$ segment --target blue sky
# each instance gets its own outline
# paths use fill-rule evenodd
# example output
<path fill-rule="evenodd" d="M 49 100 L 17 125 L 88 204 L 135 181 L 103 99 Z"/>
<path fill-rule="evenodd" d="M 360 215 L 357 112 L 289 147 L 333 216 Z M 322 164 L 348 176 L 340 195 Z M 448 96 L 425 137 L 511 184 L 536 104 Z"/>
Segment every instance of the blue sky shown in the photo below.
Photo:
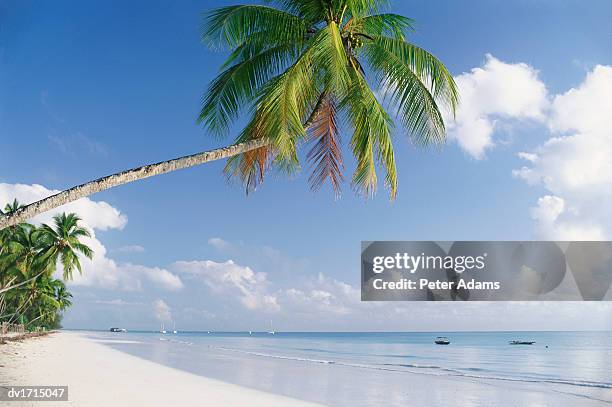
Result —
<path fill-rule="evenodd" d="M 593 139 L 612 149 L 609 133 L 595 128 L 597 119 L 586 117 L 578 123 L 567 123 L 568 112 L 590 110 L 578 104 L 601 97 L 598 107 L 609 108 L 597 90 L 610 83 L 608 69 L 612 64 L 612 3 L 592 0 L 587 8 L 582 1 L 396 1 L 390 10 L 416 19 L 418 30 L 411 40 L 435 53 L 477 96 L 465 98 L 464 125 L 441 151 L 414 148 L 399 127 L 395 139 L 399 184 L 399 198 L 391 203 L 382 186 L 375 198 L 364 202 L 346 183 L 341 200 L 335 200 L 328 187 L 317 193 L 309 191 L 306 171 L 292 179 L 273 175 L 248 199 L 240 186 L 228 184 L 221 172 L 223 163 L 214 163 L 103 192 L 91 199 L 108 203 L 123 215 L 102 208 L 109 223 L 100 222 L 96 237 L 118 269 L 117 285 L 85 280 L 74 288 L 75 306 L 66 317 L 66 326 L 104 328 L 117 322 L 145 329 L 166 318 L 193 329 L 245 329 L 273 318 L 284 329 L 389 329 L 429 327 L 415 315 L 373 323 L 352 300 L 359 280 L 360 240 L 484 240 L 606 238 L 612 231 L 610 215 L 594 202 L 607 201 L 612 184 L 607 177 L 578 185 L 562 177 L 574 169 L 558 162 L 579 166 L 588 159 Z M 202 10 L 235 2 L 56 2 L 0 1 L 0 179 L 7 197 L 17 184 L 39 184 L 48 189 L 61 189 L 126 168 L 228 144 L 232 139 L 215 140 L 195 123 L 203 90 L 216 73 L 225 53 L 209 51 L 198 41 Z M 179 277 L 183 287 L 168 291 L 142 277 L 142 286 L 126 292 L 120 288 L 125 274 L 147 276 L 148 271 L 135 271 L 127 266 L 166 271 Z M 196 277 L 183 262 L 214 262 L 224 272 L 231 272 L 230 259 L 238 268 L 240 284 L 227 287 L 205 272 L 208 279 Z M 561 151 L 546 144 L 551 138 L 582 136 L 585 154 L 568 158 Z M 477 122 L 492 125 L 487 146 L 480 152 L 464 147 Z M 602 307 L 590 327 L 599 328 L 612 311 Z M 458 310 L 467 320 L 477 308 L 470 304 Z M 442 310 L 449 305 L 418 305 L 429 313 Z M 541 160 L 527 162 L 519 153 L 540 154 Z M 602 163 L 591 171 L 599 175 L 609 169 Z M 574 323 L 569 319 L 557 321 L 553 328 Z M 346 150 L 348 174 L 355 167 Z M 483 315 L 479 328 L 495 321 Z M 265 302 L 267 296 L 279 302 L 275 307 Z M 105 272 L 100 264 L 94 274 Z M 518 320 L 524 309 L 514 311 Z"/>

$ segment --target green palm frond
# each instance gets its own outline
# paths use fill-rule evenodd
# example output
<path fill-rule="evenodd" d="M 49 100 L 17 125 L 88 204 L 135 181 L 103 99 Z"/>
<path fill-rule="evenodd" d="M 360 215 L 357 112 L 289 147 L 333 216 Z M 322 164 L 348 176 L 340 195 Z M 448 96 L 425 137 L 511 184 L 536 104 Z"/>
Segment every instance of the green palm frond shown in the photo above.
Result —
<path fill-rule="evenodd" d="M 433 143 L 442 143 L 445 139 L 445 125 L 435 95 L 440 100 L 449 103 L 453 110 L 456 105 L 456 90 L 448 84 L 455 84 L 450 76 L 450 83 L 444 73 L 436 71 L 437 65 L 428 63 L 420 58 L 409 58 L 410 53 L 403 54 L 390 45 L 396 46 L 401 50 L 414 49 L 408 46 L 400 46 L 399 41 L 379 37 L 375 40 L 367 43 L 364 47 L 364 54 L 370 64 L 380 77 L 386 94 L 395 104 L 404 126 L 408 129 L 414 141 L 418 144 L 425 145 Z"/>
<path fill-rule="evenodd" d="M 389 5 L 390 1 L 388 0 L 340 0 L 335 3 L 338 3 L 338 7 L 346 7 L 351 16 L 358 18 L 373 14 L 376 14 Z M 334 0 L 331 2 L 334 3 Z"/>
<path fill-rule="evenodd" d="M 293 65 L 281 74 L 270 80 L 261 91 L 256 103 L 256 110 L 251 120 L 236 142 L 241 142 L 264 137 L 273 140 L 273 151 L 265 147 L 253 152 L 230 159 L 226 167 L 226 173 L 239 176 L 249 192 L 254 189 L 262 179 L 269 162 L 273 162 L 279 169 L 288 172 L 295 171 L 299 164 L 297 160 L 296 143 L 307 137 L 303 122 L 310 113 L 308 108 L 316 104 L 321 87 L 343 92 L 350 80 L 346 64 L 342 62 L 346 60 L 338 26 L 333 23 L 321 30 L 309 41 L 306 49 Z M 312 68 L 316 67 L 325 67 L 319 75 Z"/>
<path fill-rule="evenodd" d="M 288 61 L 297 55 L 294 46 L 290 44 L 267 49 L 249 59 L 239 62 L 222 72 L 210 85 L 206 93 L 202 109 L 198 118 L 198 122 L 203 124 L 214 133 L 220 135 L 226 132 L 233 120 L 237 119 L 240 110 L 245 106 L 252 103 L 261 87 L 286 67 Z"/>
<path fill-rule="evenodd" d="M 400 61 L 409 67 L 431 91 L 434 98 L 442 103 L 454 114 L 459 102 L 459 96 L 458 89 L 453 77 L 441 61 L 429 52 L 411 43 L 393 38 L 379 36 L 371 43 L 376 46 L 395 56 Z"/>
<path fill-rule="evenodd" d="M 88 246 L 84 244 L 79 242 L 76 242 L 71 244 L 71 245 L 75 250 L 83 255 L 89 259 L 93 259 L 93 250 Z"/>
<path fill-rule="evenodd" d="M 353 176 L 353 184 L 356 189 L 363 192 L 367 196 L 374 194 L 376 190 L 377 179 L 375 167 L 376 160 L 384 167 L 386 173 L 385 183 L 389 189 L 391 199 L 395 199 L 397 192 L 397 177 L 391 130 L 393 126 L 393 122 L 361 75 L 355 71 L 353 75 L 353 85 L 348 96 L 343 102 L 348 107 L 349 115 L 354 131 L 351 141 L 353 153 L 357 159 L 357 168 Z"/>
<path fill-rule="evenodd" d="M 385 181 L 393 200 L 397 192 L 397 173 L 392 141 L 393 121 L 368 84 L 373 83 L 388 97 L 388 101 L 416 144 L 442 143 L 445 139 L 445 128 L 441 108 L 455 112 L 458 102 L 458 91 L 452 75 L 436 57 L 405 39 L 414 29 L 414 20 L 385 10 L 388 0 L 279 0 L 274 2 L 279 8 L 264 6 L 240 6 L 222 7 L 206 14 L 202 38 L 209 46 L 229 48 L 230 53 L 219 75 L 210 85 L 205 95 L 198 121 L 214 134 L 224 134 L 243 111 L 251 110 L 251 118 L 235 141 L 239 143 L 264 138 L 270 144 L 229 159 L 225 167 L 227 177 L 241 179 L 248 192 L 255 189 L 271 167 L 291 173 L 300 168 L 297 149 L 303 140 L 312 140 L 312 146 L 306 156 L 312 170 L 308 180 L 312 188 L 317 189 L 328 180 L 338 195 L 343 174 L 340 118 L 346 118 L 352 133 L 350 144 L 358 165 L 351 181 L 356 190 L 372 196 L 377 186 L 376 168 L 381 167 L 386 172 Z"/>
<path fill-rule="evenodd" d="M 322 17 L 328 15 L 329 8 L 325 1 L 315 0 L 277 0 L 276 2 L 283 9 L 291 13 L 300 17 L 304 22 L 307 27 L 311 27 L 325 19 Z"/>
<path fill-rule="evenodd" d="M 209 12 L 205 13 L 202 34 L 202 41 L 212 47 L 220 48 L 227 47 L 234 48 L 240 46 L 256 33 L 265 33 L 267 38 L 259 37 L 268 44 L 282 44 L 298 39 L 303 38 L 306 32 L 306 27 L 302 19 L 295 15 L 275 8 L 258 5 L 237 5 L 214 9 Z"/>
<path fill-rule="evenodd" d="M 389 36 L 395 39 L 404 40 L 407 33 L 414 31 L 414 20 L 397 14 L 386 13 L 384 14 L 372 15 L 357 19 L 346 24 L 346 30 L 368 36 Z"/>

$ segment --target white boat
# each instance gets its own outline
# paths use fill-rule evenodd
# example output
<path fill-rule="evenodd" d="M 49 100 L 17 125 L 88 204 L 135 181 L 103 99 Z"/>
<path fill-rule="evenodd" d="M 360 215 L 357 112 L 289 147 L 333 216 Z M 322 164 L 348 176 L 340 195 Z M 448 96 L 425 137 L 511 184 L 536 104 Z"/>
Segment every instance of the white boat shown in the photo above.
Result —
<path fill-rule="evenodd" d="M 434 341 L 435 344 L 440 345 L 448 345 L 450 344 L 450 340 L 446 337 L 436 337 L 436 339 Z"/>
<path fill-rule="evenodd" d="M 162 322 L 161 324 L 159 333 L 164 334 L 168 333 L 167 332 L 164 327 L 164 325 Z"/>
<path fill-rule="evenodd" d="M 274 335 L 276 333 L 273 328 L 272 326 L 272 322 L 270 319 L 270 331 L 268 331 L 269 334 Z"/>
<path fill-rule="evenodd" d="M 111 327 L 110 330 L 110 332 L 120 333 L 124 333 L 128 331 L 124 328 Z"/>
<path fill-rule="evenodd" d="M 173 329 L 172 333 L 175 334 L 177 334 L 176 325 L 174 321 L 173 324 Z"/>

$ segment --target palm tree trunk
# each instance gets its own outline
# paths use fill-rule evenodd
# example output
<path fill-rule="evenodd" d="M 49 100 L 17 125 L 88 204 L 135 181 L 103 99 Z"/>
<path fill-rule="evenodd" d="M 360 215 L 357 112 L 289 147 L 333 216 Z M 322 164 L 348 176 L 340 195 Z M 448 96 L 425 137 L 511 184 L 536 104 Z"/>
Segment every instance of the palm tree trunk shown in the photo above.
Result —
<path fill-rule="evenodd" d="M 76 200 L 107 189 L 146 178 L 230 157 L 263 147 L 271 144 L 271 140 L 267 138 L 261 138 L 218 149 L 181 157 L 124 171 L 82 184 L 30 204 L 25 206 L 14 212 L 7 214 L 0 213 L 0 230 L 18 224 L 39 214 Z M 307 130 L 313 124 L 328 93 L 324 90 L 319 96 L 317 102 L 303 126 Z"/>
<path fill-rule="evenodd" d="M 19 287 L 28 283 L 36 279 L 43 274 L 46 270 L 43 270 L 35 276 L 29 279 L 13 285 L 11 286 L 6 286 L 0 289 L 0 294 L 2 294 L 12 289 Z"/>
<path fill-rule="evenodd" d="M 0 230 L 17 224 L 44 212 L 76 200 L 110 188 L 131 182 L 181 169 L 186 168 L 229 157 L 244 153 L 270 144 L 271 140 L 262 138 L 245 142 L 222 148 L 203 152 L 136 168 L 124 171 L 82 184 L 30 204 L 12 213 L 0 216 Z"/>

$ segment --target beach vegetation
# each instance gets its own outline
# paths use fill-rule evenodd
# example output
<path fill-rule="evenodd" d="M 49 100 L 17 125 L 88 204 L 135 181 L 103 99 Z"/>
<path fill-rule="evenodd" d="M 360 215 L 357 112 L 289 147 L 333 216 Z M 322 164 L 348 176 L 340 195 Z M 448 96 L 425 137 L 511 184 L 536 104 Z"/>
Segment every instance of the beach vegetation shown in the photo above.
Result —
<path fill-rule="evenodd" d="M 75 270 L 80 273 L 82 269 L 79 256 L 92 258 L 93 252 L 82 239 L 90 236 L 90 232 L 79 224 L 80 219 L 77 215 L 63 213 L 54 216 L 52 225 L 44 224 L 37 226 L 27 223 L 22 223 L 0 230 L 0 322 L 23 324 L 30 329 L 37 327 L 51 329 L 59 327 L 63 311 L 71 305 L 72 294 L 68 291 L 65 282 L 72 279 Z M 4 213 L 10 213 L 20 209 L 20 203 L 16 200 L 4 208 Z M 58 277 L 58 266 L 61 266 L 62 275 Z"/>

